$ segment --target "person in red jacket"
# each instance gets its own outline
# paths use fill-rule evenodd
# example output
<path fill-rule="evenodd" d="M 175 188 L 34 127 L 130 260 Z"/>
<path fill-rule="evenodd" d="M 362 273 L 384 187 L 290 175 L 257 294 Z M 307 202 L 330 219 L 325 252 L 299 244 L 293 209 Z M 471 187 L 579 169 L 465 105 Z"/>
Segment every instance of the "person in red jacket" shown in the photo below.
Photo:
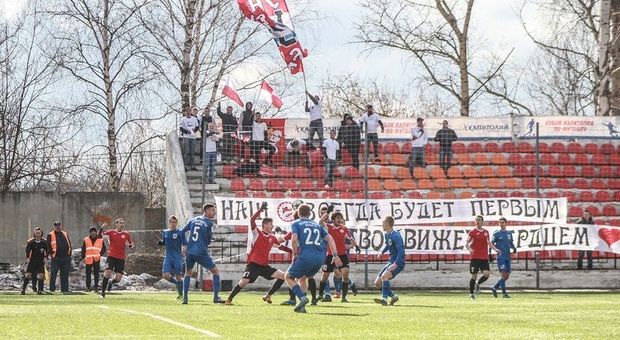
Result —
<path fill-rule="evenodd" d="M 94 290 L 97 292 L 99 288 L 100 261 L 102 256 L 106 253 L 106 247 L 102 237 L 99 236 L 96 227 L 92 226 L 89 230 L 89 235 L 84 238 L 82 245 L 81 258 L 85 265 L 86 277 L 86 288 L 89 293 L 91 290 L 91 274 L 94 278 Z"/>
<path fill-rule="evenodd" d="M 276 279 L 270 290 L 263 298 L 264 301 L 270 304 L 272 303 L 271 296 L 281 287 L 284 282 L 284 272 L 269 265 L 269 257 L 272 247 L 276 246 L 280 249 L 287 252 L 292 253 L 292 249 L 279 244 L 281 243 L 276 236 L 271 233 L 273 226 L 273 220 L 270 218 L 264 218 L 260 229 L 257 228 L 256 221 L 261 214 L 267 210 L 267 203 L 263 203 L 258 211 L 257 210 L 251 218 L 250 224 L 253 235 L 251 252 L 248 255 L 248 263 L 245 269 L 243 277 L 234 288 L 225 302 L 226 305 L 231 305 L 233 299 L 247 284 L 252 283 L 260 276 L 268 280 Z"/>
<path fill-rule="evenodd" d="M 125 249 L 127 246 L 133 249 L 135 246 L 129 233 L 124 230 L 125 222 L 123 218 L 118 218 L 115 222 L 115 229 L 106 231 L 103 231 L 103 225 L 100 230 L 100 234 L 109 238 L 109 253 L 107 259 L 107 266 L 105 270 L 101 290 L 101 296 L 105 298 L 106 289 L 111 289 L 112 284 L 120 282 L 124 274 L 125 258 L 126 258 Z M 116 273 L 114 278 L 110 283 L 109 281 L 112 277 L 112 272 Z"/>

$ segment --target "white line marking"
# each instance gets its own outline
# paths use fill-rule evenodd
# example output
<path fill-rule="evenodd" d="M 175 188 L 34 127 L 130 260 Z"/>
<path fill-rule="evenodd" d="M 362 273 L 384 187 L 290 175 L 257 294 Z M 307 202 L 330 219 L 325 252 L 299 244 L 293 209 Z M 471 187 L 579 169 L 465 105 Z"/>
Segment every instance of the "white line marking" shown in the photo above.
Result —
<path fill-rule="evenodd" d="M 211 337 L 217 338 L 221 337 L 218 334 L 186 324 L 154 314 L 145 312 L 141 312 L 128 309 L 118 308 L 120 309 L 115 309 L 126 313 L 145 316 L 149 317 L 156 320 L 172 324 L 173 325 L 193 331 L 197 332 L 204 335 Z M 101 305 L 100 308 L 107 309 L 112 309 L 107 306 Z"/>

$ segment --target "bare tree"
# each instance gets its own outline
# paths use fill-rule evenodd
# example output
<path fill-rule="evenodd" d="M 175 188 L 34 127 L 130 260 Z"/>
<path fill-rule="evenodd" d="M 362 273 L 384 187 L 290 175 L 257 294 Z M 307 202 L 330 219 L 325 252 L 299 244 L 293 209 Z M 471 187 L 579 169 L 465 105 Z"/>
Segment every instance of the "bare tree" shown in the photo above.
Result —
<path fill-rule="evenodd" d="M 145 33 L 136 15 L 149 2 L 124 0 L 66 0 L 49 4 L 49 11 L 59 29 L 53 30 L 54 37 L 63 50 L 63 54 L 55 58 L 57 64 L 67 72 L 81 85 L 84 92 L 80 106 L 93 117 L 97 117 L 105 123 L 106 146 L 108 157 L 108 168 L 109 188 L 115 191 L 119 191 L 123 173 L 131 154 L 143 144 L 161 136 L 153 132 L 147 134 L 144 138 L 130 145 L 123 144 L 124 137 L 133 133 L 128 127 L 144 129 L 145 122 L 157 120 L 166 116 L 166 111 L 157 117 L 147 108 L 148 85 L 155 77 L 144 57 L 144 47 Z M 129 156 L 124 161 L 118 157 L 119 150 L 126 150 Z M 101 124 L 95 123 L 94 130 L 101 131 Z"/>
<path fill-rule="evenodd" d="M 79 122 L 72 113 L 59 112 L 52 109 L 53 104 L 47 100 L 59 77 L 58 70 L 52 59 L 45 54 L 54 54 L 55 48 L 51 45 L 42 25 L 44 18 L 37 11 L 37 1 L 32 1 L 21 16 L 10 21 L 0 16 L 0 191 L 32 189 L 40 189 L 40 183 L 54 177 L 57 173 L 75 166 L 75 157 L 69 157 L 59 162 L 53 155 L 60 153 L 71 154 L 80 148 L 74 149 L 71 142 L 76 133 Z"/>

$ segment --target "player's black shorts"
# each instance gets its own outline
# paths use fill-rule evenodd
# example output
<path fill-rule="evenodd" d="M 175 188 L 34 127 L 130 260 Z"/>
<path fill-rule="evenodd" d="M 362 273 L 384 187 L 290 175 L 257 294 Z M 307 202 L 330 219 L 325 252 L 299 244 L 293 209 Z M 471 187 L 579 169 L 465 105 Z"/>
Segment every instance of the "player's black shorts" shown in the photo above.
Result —
<path fill-rule="evenodd" d="M 28 264 L 27 267 L 26 272 L 29 273 L 35 274 L 36 273 L 44 273 L 44 261 L 36 261 L 31 260 Z"/>
<path fill-rule="evenodd" d="M 487 260 L 473 259 L 471 260 L 470 261 L 470 273 L 473 274 L 477 274 L 478 272 L 485 271 L 489 271 L 490 269 L 489 261 Z"/>
<path fill-rule="evenodd" d="M 107 265 L 106 269 L 111 270 L 116 273 L 124 273 L 125 260 L 123 259 L 119 259 L 112 257 L 107 257 Z"/>
<path fill-rule="evenodd" d="M 322 267 L 322 271 L 325 272 L 333 272 L 334 270 L 334 264 L 332 263 L 333 257 L 332 255 L 328 255 L 325 259 L 324 265 Z M 348 268 L 349 266 L 349 262 L 348 255 L 340 255 L 338 256 L 342 262 L 342 266 L 338 267 L 338 269 L 344 268 Z"/>
<path fill-rule="evenodd" d="M 243 277 L 245 279 L 249 279 L 251 283 L 255 282 L 258 277 L 261 276 L 267 280 L 273 280 L 272 275 L 278 270 L 270 266 L 266 266 L 258 264 L 251 262 L 246 265 L 245 271 Z"/>

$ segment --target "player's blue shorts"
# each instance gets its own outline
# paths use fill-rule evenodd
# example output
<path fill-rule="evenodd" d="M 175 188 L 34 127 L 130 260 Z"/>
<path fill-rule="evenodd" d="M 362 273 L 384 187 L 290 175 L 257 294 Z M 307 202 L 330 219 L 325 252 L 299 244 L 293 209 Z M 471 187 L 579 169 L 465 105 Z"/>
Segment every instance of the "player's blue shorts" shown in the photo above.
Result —
<path fill-rule="evenodd" d="M 324 261 L 324 257 L 319 258 L 297 258 L 291 265 L 287 270 L 287 274 L 293 278 L 310 277 L 314 276 L 321 268 Z"/>
<path fill-rule="evenodd" d="M 390 262 L 384 266 L 380 272 L 379 271 L 378 277 L 381 277 L 386 271 L 390 271 L 392 274 L 392 278 L 396 277 L 400 272 L 404 269 L 405 265 L 404 263 L 394 263 Z"/>
<path fill-rule="evenodd" d="M 171 273 L 178 275 L 183 274 L 183 261 L 181 257 L 169 257 L 167 255 L 164 259 L 162 267 L 162 272 L 165 273 Z"/>
<path fill-rule="evenodd" d="M 193 255 L 187 254 L 186 257 L 186 270 L 194 269 L 193 268 L 196 263 L 197 263 L 209 270 L 215 267 L 215 265 L 212 259 L 209 255 Z"/>
<path fill-rule="evenodd" d="M 506 272 L 510 273 L 511 271 L 511 260 L 510 258 L 498 257 L 497 260 L 497 264 L 500 272 Z"/>

